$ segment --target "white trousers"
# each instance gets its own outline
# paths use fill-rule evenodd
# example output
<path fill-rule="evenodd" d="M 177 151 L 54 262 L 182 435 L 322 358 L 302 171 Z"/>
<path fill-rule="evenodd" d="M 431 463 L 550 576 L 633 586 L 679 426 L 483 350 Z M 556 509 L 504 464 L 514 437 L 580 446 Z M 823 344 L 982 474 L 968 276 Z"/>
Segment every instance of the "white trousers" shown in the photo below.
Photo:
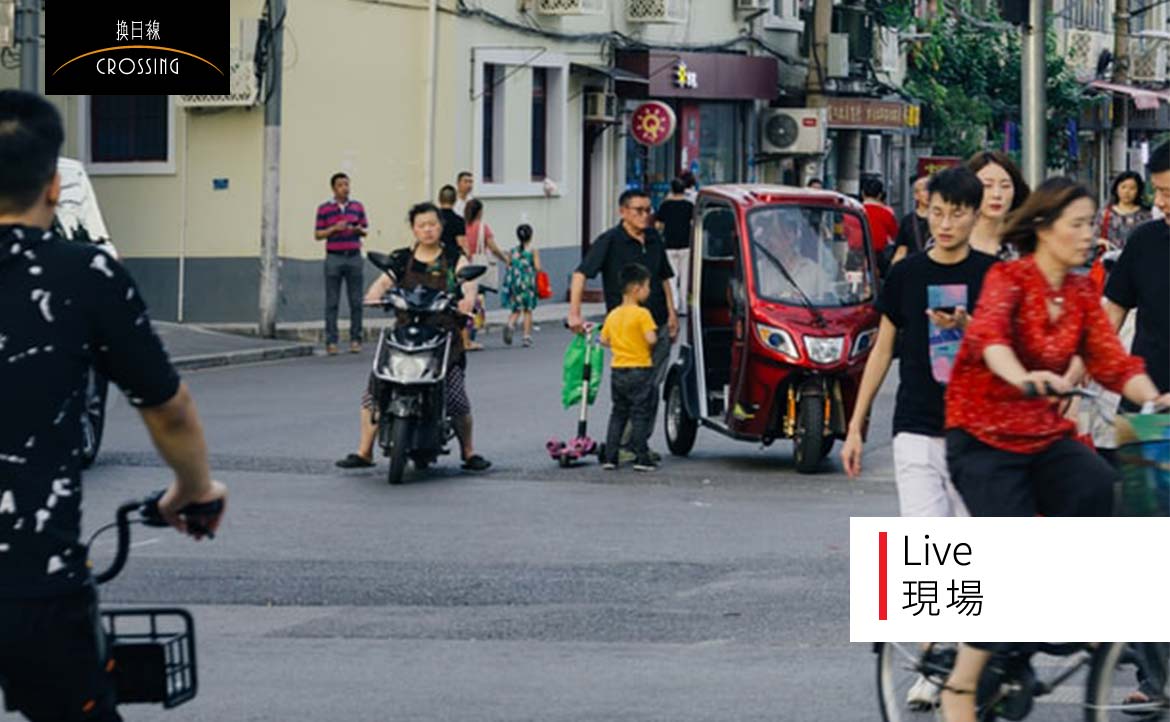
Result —
<path fill-rule="evenodd" d="M 931 517 L 970 516 L 959 494 L 950 479 L 946 459 L 946 447 L 944 438 L 904 432 L 899 432 L 893 439 L 893 456 L 901 517 Z"/>

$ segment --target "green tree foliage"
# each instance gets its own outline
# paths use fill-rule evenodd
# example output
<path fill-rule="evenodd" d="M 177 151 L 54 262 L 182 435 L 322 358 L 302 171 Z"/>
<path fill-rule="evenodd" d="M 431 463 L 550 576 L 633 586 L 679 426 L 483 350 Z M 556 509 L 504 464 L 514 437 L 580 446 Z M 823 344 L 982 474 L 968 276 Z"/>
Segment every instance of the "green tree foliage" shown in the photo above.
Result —
<path fill-rule="evenodd" d="M 883 3 L 883 19 L 909 32 L 929 36 L 911 43 L 904 90 L 923 106 L 922 130 L 939 154 L 966 156 L 986 147 L 1002 148 L 1005 121 L 1020 122 L 1021 47 L 1019 30 L 1001 24 L 992 3 L 975 3 L 968 0 L 939 2 L 949 9 L 926 21 L 912 18 L 908 2 Z M 1078 117 L 1082 100 L 1081 86 L 1058 53 L 1052 25 L 1046 38 L 1047 86 L 1048 164 L 1052 167 L 1065 167 L 1069 160 L 1068 122 Z M 980 9 L 989 4 L 990 10 Z"/>

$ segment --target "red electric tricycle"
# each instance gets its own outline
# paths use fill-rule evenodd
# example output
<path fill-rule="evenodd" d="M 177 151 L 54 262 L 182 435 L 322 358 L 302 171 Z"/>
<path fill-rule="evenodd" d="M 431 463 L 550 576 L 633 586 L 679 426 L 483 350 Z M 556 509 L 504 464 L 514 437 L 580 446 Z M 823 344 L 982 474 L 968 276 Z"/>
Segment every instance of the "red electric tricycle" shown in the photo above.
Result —
<path fill-rule="evenodd" d="M 769 444 L 779 438 L 794 439 L 796 469 L 804 473 L 815 472 L 837 439 L 844 439 L 868 353 L 875 340 L 880 316 L 874 307 L 878 286 L 866 217 L 859 203 L 839 193 L 779 186 L 725 185 L 704 188 L 697 198 L 689 268 L 683 283 L 687 309 L 687 335 L 664 385 L 666 442 L 674 455 L 690 453 L 700 425 L 739 440 Z"/>

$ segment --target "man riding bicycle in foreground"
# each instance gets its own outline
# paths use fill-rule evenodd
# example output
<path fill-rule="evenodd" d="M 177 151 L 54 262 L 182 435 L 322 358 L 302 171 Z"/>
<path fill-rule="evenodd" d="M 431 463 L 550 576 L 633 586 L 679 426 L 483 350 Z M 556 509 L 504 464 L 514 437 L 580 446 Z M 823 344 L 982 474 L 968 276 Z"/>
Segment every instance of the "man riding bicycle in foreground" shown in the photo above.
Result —
<path fill-rule="evenodd" d="M 947 457 L 952 479 L 973 516 L 1110 516 L 1116 470 L 1075 438 L 1075 425 L 1064 417 L 1053 396 L 1069 391 L 1081 360 L 1096 381 L 1136 403 L 1170 406 L 1170 394 L 1161 394 L 1145 371 L 1142 359 L 1126 354 L 1089 278 L 1069 273 L 1084 263 L 1093 245 L 1095 204 L 1087 190 L 1069 179 L 1053 178 L 1041 185 L 1013 215 L 1004 236 L 1025 254 L 1021 259 L 996 265 L 987 274 L 975 315 L 964 338 L 946 396 Z M 974 690 L 987 661 L 1000 644 L 962 645 L 941 700 L 947 722 L 975 722 Z"/>
<path fill-rule="evenodd" d="M 65 241 L 49 232 L 61 190 L 56 167 L 64 133 L 58 111 L 41 96 L 14 90 L 0 91 L 0 410 L 0 666 L 0 682 L 7 705 L 35 722 L 111 721 L 120 719 L 102 641 L 86 547 L 80 542 L 82 418 L 86 375 L 91 366 L 120 385 L 130 403 L 138 409 L 158 451 L 176 475 L 158 505 L 163 518 L 182 532 L 188 531 L 178 511 L 188 505 L 226 499 L 226 487 L 210 478 L 205 440 L 193 400 L 176 373 L 152 328 L 139 290 L 120 264 L 93 246 Z M 214 533 L 221 519 L 204 519 L 206 529 Z"/>

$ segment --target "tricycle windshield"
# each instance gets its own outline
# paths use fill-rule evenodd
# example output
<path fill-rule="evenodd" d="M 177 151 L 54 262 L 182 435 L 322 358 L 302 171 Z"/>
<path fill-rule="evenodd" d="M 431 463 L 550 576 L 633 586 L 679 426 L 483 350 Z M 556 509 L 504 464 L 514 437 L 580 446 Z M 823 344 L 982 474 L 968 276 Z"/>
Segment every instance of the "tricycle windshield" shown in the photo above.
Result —
<path fill-rule="evenodd" d="M 872 302 L 874 292 L 874 283 L 862 222 L 859 215 L 835 208 L 791 205 L 776 205 L 749 211 L 747 222 L 751 244 L 751 257 L 755 294 L 762 299 L 780 303 L 821 307 L 842 307 Z"/>

